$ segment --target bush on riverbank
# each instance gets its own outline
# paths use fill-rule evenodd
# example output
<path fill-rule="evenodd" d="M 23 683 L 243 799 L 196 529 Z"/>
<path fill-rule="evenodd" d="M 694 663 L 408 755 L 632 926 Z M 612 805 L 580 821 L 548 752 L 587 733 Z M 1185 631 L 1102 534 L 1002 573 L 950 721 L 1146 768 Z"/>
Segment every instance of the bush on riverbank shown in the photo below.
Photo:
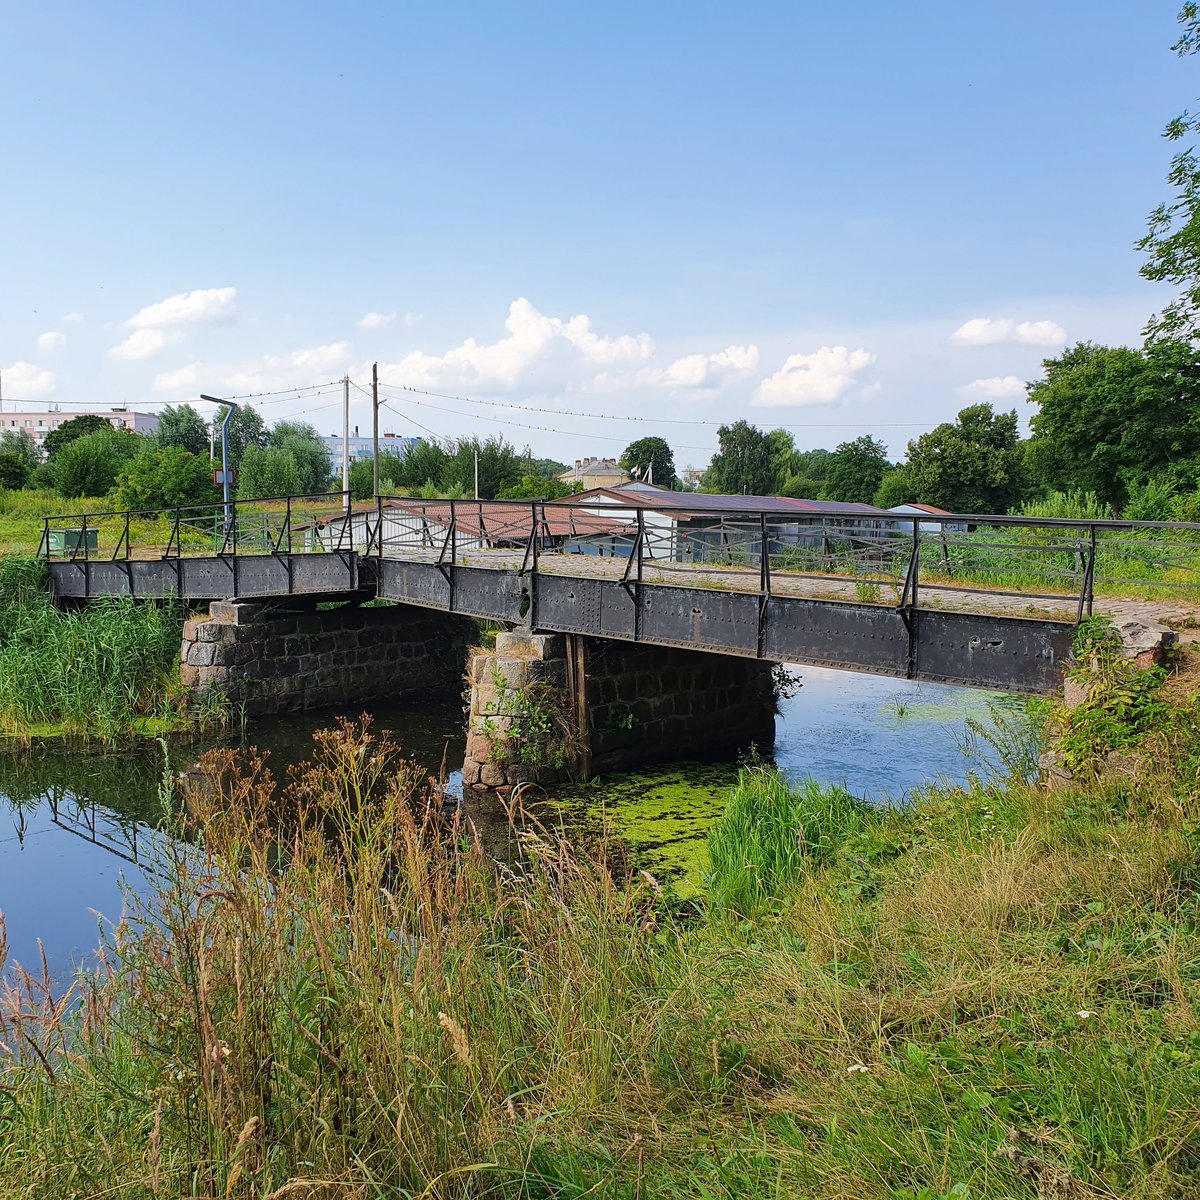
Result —
<path fill-rule="evenodd" d="M 138 603 L 124 597 L 98 601 L 76 611 L 59 610 L 50 599 L 43 563 L 13 556 L 0 559 L 0 733 L 20 738 L 61 733 L 110 739 L 148 724 L 166 728 L 185 720 L 188 698 L 178 682 L 178 662 L 184 616 L 180 606 Z"/>
<path fill-rule="evenodd" d="M 1143 776 L 1050 792 L 1020 784 L 927 791 L 909 810 L 873 812 L 810 788 L 792 798 L 761 768 L 745 773 L 714 844 L 751 846 L 772 880 L 743 907 L 721 905 L 690 921 L 672 916 L 655 883 L 599 850 L 585 854 L 546 834 L 525 834 L 522 864 L 497 872 L 468 831 L 445 822 L 423 775 L 361 725 L 321 736 L 311 765 L 280 785 L 260 758 L 209 757 L 190 810 L 206 849 L 174 851 L 158 892 L 120 930 L 75 1011 L 31 978 L 0 1000 L 1 1194 L 268 1197 L 852 1197 L 874 1200 L 1190 1197 L 1200 1188 L 1200 931 L 1198 920 L 1200 789 L 1193 763 L 1180 772 L 1165 742 Z M 720 889 L 733 858 L 715 852 L 714 887 Z"/>

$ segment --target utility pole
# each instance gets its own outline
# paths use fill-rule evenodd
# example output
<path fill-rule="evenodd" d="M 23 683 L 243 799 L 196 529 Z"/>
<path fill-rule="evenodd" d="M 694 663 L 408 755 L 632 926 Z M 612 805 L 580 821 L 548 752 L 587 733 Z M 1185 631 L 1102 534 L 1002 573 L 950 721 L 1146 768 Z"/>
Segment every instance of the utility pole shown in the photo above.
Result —
<path fill-rule="evenodd" d="M 351 505 L 349 474 L 349 380 L 348 374 L 343 378 L 343 442 L 342 465 L 342 487 L 345 511 L 349 513 Z"/>
<path fill-rule="evenodd" d="M 227 537 L 233 522 L 231 503 L 231 474 L 228 463 L 228 423 L 239 405 L 231 401 L 207 395 L 201 394 L 200 399 L 214 403 L 224 408 L 224 415 L 221 423 L 222 457 L 221 480 L 222 479 L 225 520 L 225 530 Z M 234 539 L 236 548 L 236 530 Z"/>
<path fill-rule="evenodd" d="M 380 493 L 379 426 L 378 366 L 377 361 L 373 366 L 372 378 L 373 432 L 374 493 L 377 497 Z"/>

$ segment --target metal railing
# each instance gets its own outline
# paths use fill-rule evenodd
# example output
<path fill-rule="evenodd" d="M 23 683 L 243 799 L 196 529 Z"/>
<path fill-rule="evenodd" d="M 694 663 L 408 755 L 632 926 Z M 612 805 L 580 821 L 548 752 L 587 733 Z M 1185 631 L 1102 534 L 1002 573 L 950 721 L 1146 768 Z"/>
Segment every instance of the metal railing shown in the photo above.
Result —
<path fill-rule="evenodd" d="M 957 606 L 975 597 L 1004 597 L 1051 604 L 1079 619 L 1092 612 L 1097 594 L 1128 592 L 1200 599 L 1200 523 L 1102 521 L 973 514 L 895 514 L 824 505 L 817 513 L 782 501 L 715 508 L 703 496 L 692 510 L 678 493 L 666 493 L 672 502 L 528 501 L 426 500 L 385 496 L 346 508 L 343 492 L 122 512 L 88 513 L 45 518 L 39 554 L 51 561 L 103 561 L 356 552 L 363 557 L 435 563 L 443 572 L 466 566 L 530 573 L 575 574 L 619 579 L 626 587 L 650 584 L 719 588 L 768 596 L 778 593 L 913 608 L 921 595 L 933 606 Z"/>

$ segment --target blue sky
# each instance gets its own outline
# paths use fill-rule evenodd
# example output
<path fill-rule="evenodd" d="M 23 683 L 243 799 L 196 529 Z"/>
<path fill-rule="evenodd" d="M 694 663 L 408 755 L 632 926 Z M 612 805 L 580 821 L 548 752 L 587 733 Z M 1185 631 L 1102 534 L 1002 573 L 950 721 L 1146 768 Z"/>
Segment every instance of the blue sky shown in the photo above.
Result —
<path fill-rule="evenodd" d="M 7 105 L 0 131 L 0 363 L 5 401 L 124 403 L 147 408 L 198 398 L 297 388 L 349 375 L 365 387 L 375 359 L 384 381 L 483 403 L 391 391 L 383 426 L 405 433 L 496 434 L 560 459 L 616 452 L 638 435 L 666 435 L 680 465 L 707 462 L 721 420 L 790 426 L 802 448 L 875 433 L 900 456 L 908 439 L 980 398 L 1028 414 L 1022 387 L 1046 356 L 1077 340 L 1132 343 L 1165 293 L 1140 279 L 1134 243 L 1166 189 L 1165 122 L 1197 99 L 1196 61 L 1172 55 L 1177 4 L 1151 0 L 752 4 L 79 4 L 6 0 L 0 11 Z M 337 394 L 273 397 L 264 417 L 307 417 L 325 434 L 341 428 Z M 369 426 L 369 403 L 355 390 L 352 423 Z"/>

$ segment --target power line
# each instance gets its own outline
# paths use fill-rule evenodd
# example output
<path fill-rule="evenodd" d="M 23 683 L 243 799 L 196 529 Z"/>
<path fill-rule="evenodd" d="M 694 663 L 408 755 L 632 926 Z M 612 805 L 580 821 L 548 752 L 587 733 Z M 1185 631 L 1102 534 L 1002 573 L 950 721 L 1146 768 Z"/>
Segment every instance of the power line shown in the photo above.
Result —
<path fill-rule="evenodd" d="M 395 391 L 477 405 L 605 421 L 622 421 L 657 424 L 687 424 L 705 426 L 720 426 L 728 422 L 704 419 L 634 416 L 581 412 L 508 402 L 488 400 L 442 393 L 400 385 L 381 382 L 380 386 Z M 801 430 L 828 428 L 856 428 L 865 423 L 860 420 L 843 422 L 816 422 L 801 424 L 775 425 L 774 428 Z M 872 428 L 928 428 L 940 422 L 870 422 Z"/>

